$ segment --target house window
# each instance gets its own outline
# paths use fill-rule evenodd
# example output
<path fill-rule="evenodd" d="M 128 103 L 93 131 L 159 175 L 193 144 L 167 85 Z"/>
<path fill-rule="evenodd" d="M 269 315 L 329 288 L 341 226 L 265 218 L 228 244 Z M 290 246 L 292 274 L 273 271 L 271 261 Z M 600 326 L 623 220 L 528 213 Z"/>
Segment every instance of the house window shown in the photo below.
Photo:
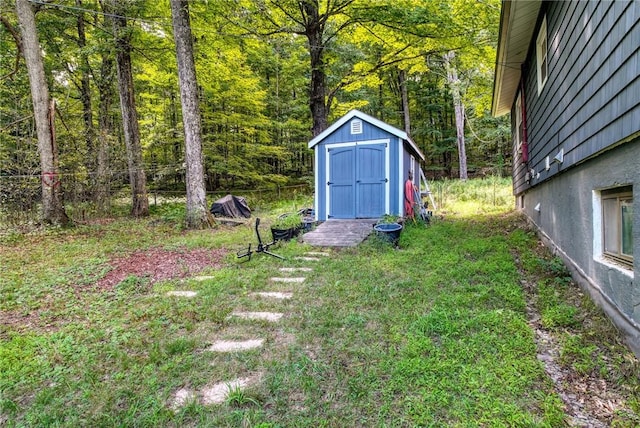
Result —
<path fill-rule="evenodd" d="M 547 26 L 546 15 L 543 19 L 538 35 L 536 43 L 537 72 L 537 81 L 538 95 L 541 92 L 548 78 L 547 39 Z"/>
<path fill-rule="evenodd" d="M 516 98 L 515 109 L 515 127 L 513 135 L 514 135 L 514 147 L 515 151 L 514 155 L 514 159 L 519 159 L 525 164 L 528 160 L 528 149 L 525 140 L 525 119 L 523 101 L 522 92 L 520 92 Z"/>
<path fill-rule="evenodd" d="M 602 247 L 604 258 L 610 258 L 629 266 L 633 266 L 633 236 L 632 232 L 633 218 L 633 198 L 631 185 L 626 187 L 611 189 L 601 192 L 602 206 Z"/>
<path fill-rule="evenodd" d="M 515 144 L 518 155 L 521 153 L 522 135 L 522 126 L 523 122 L 522 107 L 522 98 L 520 93 L 516 99 L 515 114 L 515 135 L 514 133 L 515 140 Z"/>
<path fill-rule="evenodd" d="M 363 130 L 362 125 L 362 121 L 358 119 L 355 119 L 350 122 L 351 128 L 351 134 L 362 134 Z"/>
<path fill-rule="evenodd" d="M 416 177 L 415 172 L 415 157 L 412 155 L 411 154 L 410 161 L 410 170 L 414 178 Z"/>

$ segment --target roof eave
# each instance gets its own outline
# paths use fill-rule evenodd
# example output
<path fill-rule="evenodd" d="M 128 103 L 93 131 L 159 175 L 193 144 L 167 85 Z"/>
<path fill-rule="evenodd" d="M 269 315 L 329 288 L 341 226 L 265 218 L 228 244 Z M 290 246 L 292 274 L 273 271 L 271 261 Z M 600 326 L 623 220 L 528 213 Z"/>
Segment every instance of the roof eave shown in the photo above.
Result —
<path fill-rule="evenodd" d="M 541 5 L 541 0 L 503 0 L 502 4 L 498 44 L 496 59 L 492 106 L 491 112 L 493 116 L 500 116 L 509 113 L 518 88 L 521 71 L 520 67 L 526 59 Z"/>

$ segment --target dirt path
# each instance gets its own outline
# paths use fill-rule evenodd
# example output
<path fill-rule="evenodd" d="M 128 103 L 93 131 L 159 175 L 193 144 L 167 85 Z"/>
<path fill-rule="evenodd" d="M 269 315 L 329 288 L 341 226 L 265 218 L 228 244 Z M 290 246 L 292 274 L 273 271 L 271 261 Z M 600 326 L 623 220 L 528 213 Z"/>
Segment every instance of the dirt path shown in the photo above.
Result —
<path fill-rule="evenodd" d="M 521 277 L 521 284 L 525 293 L 528 322 L 535 335 L 535 340 L 537 348 L 537 357 L 544 365 L 545 371 L 553 383 L 555 392 L 563 402 L 568 425 L 578 427 L 591 427 L 595 428 L 608 427 L 615 413 L 621 411 L 628 411 L 624 397 L 616 392 L 616 388 L 603 378 L 581 375 L 571 368 L 560 363 L 561 345 L 557 334 L 544 328 L 541 321 L 541 316 L 536 306 L 536 292 L 537 286 L 536 279 L 529 277 L 523 267 L 519 255 L 513 254 Z M 580 293 L 576 286 L 576 293 Z"/>

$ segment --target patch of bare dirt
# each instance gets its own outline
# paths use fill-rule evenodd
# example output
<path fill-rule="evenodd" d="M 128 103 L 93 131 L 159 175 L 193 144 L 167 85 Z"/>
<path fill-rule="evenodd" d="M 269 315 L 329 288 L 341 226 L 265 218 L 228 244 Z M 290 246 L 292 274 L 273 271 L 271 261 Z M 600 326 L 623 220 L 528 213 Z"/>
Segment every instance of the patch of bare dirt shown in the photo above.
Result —
<path fill-rule="evenodd" d="M 222 267 L 222 258 L 226 255 L 226 250 L 216 249 L 180 249 L 168 250 L 160 248 L 153 248 L 143 251 L 139 251 L 123 256 L 113 258 L 107 263 L 111 268 L 107 274 L 95 283 L 96 289 L 107 291 L 111 290 L 124 279 L 132 275 L 149 278 L 149 285 L 161 281 L 192 276 L 206 269 Z M 0 338 L 5 337 L 8 331 L 30 331 L 53 332 L 69 321 L 68 316 L 58 316 L 50 314 L 52 304 L 50 295 L 43 299 L 38 309 L 6 311 L 0 312 Z M 78 299 L 82 299 L 83 291 L 87 285 L 66 285 L 74 289 L 74 293 Z"/>
<path fill-rule="evenodd" d="M 219 268 L 222 264 L 222 260 L 226 253 L 224 250 L 200 249 L 188 250 L 184 249 L 174 250 L 168 250 L 160 248 L 153 248 L 143 251 L 137 251 L 131 254 L 113 259 L 108 263 L 112 268 L 105 276 L 96 283 L 97 288 L 110 290 L 127 277 L 132 275 L 149 278 L 151 284 L 161 281 L 192 276 L 208 268 Z"/>
<path fill-rule="evenodd" d="M 617 394 L 613 389 L 608 390 L 606 380 L 577 375 L 571 368 L 560 365 L 560 345 L 552 333 L 543 328 L 540 321 L 540 317 L 531 301 L 533 296 L 528 291 L 527 295 L 528 299 L 527 308 L 529 324 L 535 334 L 534 338 L 537 346 L 537 359 L 543 363 L 545 371 L 553 383 L 555 391 L 564 403 L 565 411 L 569 417 L 568 426 L 602 428 L 609 426 L 608 422 L 616 412 L 624 409 L 624 399 Z M 525 289 L 531 290 L 531 284 L 523 284 Z"/>

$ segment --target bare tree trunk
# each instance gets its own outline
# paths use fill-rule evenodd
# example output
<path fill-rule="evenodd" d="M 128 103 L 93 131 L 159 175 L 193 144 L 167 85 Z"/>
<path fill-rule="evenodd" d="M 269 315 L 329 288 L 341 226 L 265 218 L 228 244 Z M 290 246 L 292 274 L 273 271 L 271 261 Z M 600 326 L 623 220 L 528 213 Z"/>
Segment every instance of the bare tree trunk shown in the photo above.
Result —
<path fill-rule="evenodd" d="M 42 187 L 43 221 L 55 225 L 67 225 L 69 220 L 63 205 L 61 184 L 58 172 L 57 153 L 54 130 L 55 110 L 55 105 L 51 103 L 49 92 L 46 81 L 36 27 L 34 10 L 28 0 L 16 0 L 16 9 L 22 36 L 23 53 L 27 67 L 34 110 L 42 175 Z"/>
<path fill-rule="evenodd" d="M 99 98 L 99 118 L 98 118 L 99 130 L 97 144 L 96 184 L 95 193 L 98 211 L 102 213 L 107 213 L 110 208 L 110 199 L 111 195 L 110 180 L 110 163 L 109 152 L 113 129 L 113 125 L 110 113 L 113 101 L 113 87 L 111 82 L 113 77 L 113 60 L 108 53 L 103 55 L 99 81 L 98 82 Z"/>
<path fill-rule="evenodd" d="M 135 103 L 131 58 L 130 34 L 127 24 L 124 11 L 118 5 L 124 4 L 118 0 L 111 0 L 112 21 L 116 45 L 116 64 L 118 80 L 118 87 L 123 124 L 125 142 L 127 153 L 127 158 L 132 196 L 132 205 L 131 214 L 135 217 L 146 216 L 150 213 L 146 188 L 146 178 L 142 160 L 142 152 L 137 114 Z"/>
<path fill-rule="evenodd" d="M 460 179 L 465 180 L 468 178 L 467 163 L 466 149 L 464 133 L 464 107 L 461 101 L 459 99 L 454 108 L 456 127 L 457 139 L 459 159 L 459 171 Z"/>
<path fill-rule="evenodd" d="M 309 45 L 311 73 L 310 90 L 310 108 L 313 122 L 312 129 L 312 135 L 315 137 L 328 127 L 328 108 L 326 102 L 326 75 L 324 59 L 324 41 L 322 40 L 324 31 L 324 25 L 319 13 L 319 5 L 317 0 L 300 1 L 300 7 L 305 19 L 305 33 Z"/>
<path fill-rule="evenodd" d="M 187 0 L 170 0 L 178 69 L 178 73 L 181 98 L 183 124 L 185 136 L 186 186 L 186 219 L 187 227 L 198 228 L 207 223 L 208 213 L 206 202 L 206 191 L 204 183 L 204 177 L 201 130 L 201 117 L 198 99 L 198 90 L 193 51 L 192 37 Z"/>
<path fill-rule="evenodd" d="M 468 179 L 467 168 L 467 160 L 465 144 L 464 129 L 464 106 L 462 102 L 460 87 L 460 81 L 457 74 L 457 70 L 452 62 L 455 56 L 455 52 L 450 50 L 444 57 L 447 73 L 447 79 L 453 100 L 456 129 L 459 160 L 459 179 L 464 180 Z"/>
<path fill-rule="evenodd" d="M 101 64 L 99 77 L 95 78 L 97 88 L 99 94 L 98 117 L 97 149 L 96 158 L 96 171 L 94 195 L 98 212 L 104 214 L 109 212 L 110 208 L 111 195 L 110 158 L 110 143 L 113 138 L 113 120 L 111 114 L 111 110 L 114 98 L 114 88 L 113 84 L 114 70 L 113 50 L 109 48 L 107 51 L 103 51 L 101 55 Z M 99 1 L 104 13 L 104 26 L 108 28 L 113 26 L 110 16 L 102 1 Z"/>
<path fill-rule="evenodd" d="M 80 88 L 80 96 L 83 108 L 83 120 L 85 128 L 85 136 L 86 150 L 85 163 L 90 179 L 92 187 L 95 181 L 94 171 L 96 162 L 93 154 L 95 151 L 95 129 L 93 123 L 92 101 L 90 83 L 90 68 L 86 51 L 86 38 L 84 22 L 84 13 L 79 12 L 76 23 L 78 37 L 77 41 L 81 59 L 80 70 L 81 77 Z M 78 8 L 82 9 L 83 5 L 81 0 L 76 0 L 75 3 Z"/>
<path fill-rule="evenodd" d="M 409 104 L 407 87 L 406 78 L 406 70 L 400 69 L 399 71 L 398 78 L 400 89 L 403 115 L 405 132 L 410 136 L 411 130 Z"/>

